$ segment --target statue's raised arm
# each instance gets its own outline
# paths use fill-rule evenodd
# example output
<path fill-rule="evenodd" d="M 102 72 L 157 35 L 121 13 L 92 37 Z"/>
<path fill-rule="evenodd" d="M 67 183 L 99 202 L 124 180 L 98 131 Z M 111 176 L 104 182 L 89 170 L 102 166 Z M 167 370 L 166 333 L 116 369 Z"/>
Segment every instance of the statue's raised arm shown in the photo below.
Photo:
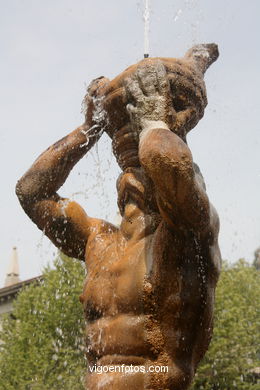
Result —
<path fill-rule="evenodd" d="M 37 158 L 31 167 L 22 177 L 18 182 L 16 188 L 16 193 L 23 208 L 27 214 L 32 220 L 50 239 L 54 244 L 67 255 L 83 260 L 85 259 L 85 249 L 88 238 L 93 231 L 97 232 L 105 224 L 99 220 L 88 217 L 79 204 L 66 198 L 59 196 L 57 192 L 64 183 L 73 167 L 91 148 L 98 140 L 102 132 L 104 124 L 99 116 L 99 108 L 93 98 L 96 90 L 107 79 L 101 78 L 92 82 L 89 88 L 85 99 L 88 106 L 86 112 L 86 116 L 84 124 L 51 146 Z"/>

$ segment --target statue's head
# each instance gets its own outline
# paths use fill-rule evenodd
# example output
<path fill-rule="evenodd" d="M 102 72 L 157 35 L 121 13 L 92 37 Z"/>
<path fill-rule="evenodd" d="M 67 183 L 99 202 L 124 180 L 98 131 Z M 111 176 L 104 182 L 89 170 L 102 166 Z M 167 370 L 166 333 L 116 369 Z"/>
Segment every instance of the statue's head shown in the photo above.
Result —
<path fill-rule="evenodd" d="M 145 213 L 154 215 L 154 217 L 156 213 L 159 217 L 159 211 L 157 201 L 156 199 L 154 186 L 152 181 L 145 173 L 143 168 L 139 166 L 134 167 L 129 167 L 124 170 L 119 176 L 116 184 L 118 196 L 117 202 L 120 213 L 123 217 L 126 205 L 130 203 L 134 204 L 141 210 Z M 193 163 L 194 171 L 198 182 L 204 189 L 206 192 L 206 186 L 202 175 L 199 166 L 195 163 Z"/>
<path fill-rule="evenodd" d="M 123 170 L 129 167 L 135 167 L 140 166 L 138 159 L 138 136 L 132 132 L 129 115 L 126 107 L 129 102 L 125 87 L 126 80 L 129 80 L 137 71 L 141 69 L 143 73 L 158 60 L 164 65 L 166 72 L 166 76 L 169 83 L 169 98 L 171 102 L 172 108 L 176 115 L 174 120 L 169 126 L 171 130 L 179 135 L 182 139 L 186 141 L 186 134 L 195 127 L 199 120 L 203 117 L 205 108 L 207 104 L 207 98 L 206 89 L 204 81 L 204 75 L 209 66 L 218 58 L 218 48 L 216 44 L 202 44 L 193 46 L 185 55 L 184 57 L 179 59 L 173 58 L 147 58 L 134 65 L 131 66 L 111 81 L 104 78 L 98 79 L 94 83 L 94 91 L 92 83 L 91 89 L 93 96 L 98 99 L 106 113 L 106 131 L 112 139 L 114 153 L 120 166 Z"/>
<path fill-rule="evenodd" d="M 126 205 L 130 203 L 134 204 L 141 210 L 145 212 L 152 213 L 158 213 L 158 209 L 154 193 L 152 181 L 146 175 L 141 167 L 134 168 L 130 167 L 125 170 L 117 179 L 118 205 L 120 212 L 123 217 Z"/>

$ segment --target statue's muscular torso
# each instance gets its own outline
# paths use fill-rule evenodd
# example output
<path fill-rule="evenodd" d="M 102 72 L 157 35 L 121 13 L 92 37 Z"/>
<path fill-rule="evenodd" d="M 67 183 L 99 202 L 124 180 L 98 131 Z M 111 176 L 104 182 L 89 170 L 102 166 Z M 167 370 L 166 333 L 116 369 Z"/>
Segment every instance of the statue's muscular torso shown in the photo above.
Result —
<path fill-rule="evenodd" d="M 176 233 L 162 220 L 154 233 L 147 236 L 134 243 L 128 242 L 120 230 L 111 229 L 111 232 L 90 236 L 86 250 L 87 278 L 82 298 L 88 323 L 87 328 L 88 360 L 90 364 L 105 365 L 139 365 L 146 366 L 147 373 L 133 373 L 125 375 L 121 373 L 102 373 L 102 379 L 98 373 L 88 373 L 88 389 L 95 389 L 176 389 L 184 389 L 193 376 L 194 369 L 208 347 L 212 330 L 212 315 L 215 287 L 217 279 L 219 259 L 218 246 L 208 246 L 208 237 L 201 241 L 190 233 L 185 237 Z M 168 366 L 169 373 L 148 373 L 149 367 L 154 365 Z"/>

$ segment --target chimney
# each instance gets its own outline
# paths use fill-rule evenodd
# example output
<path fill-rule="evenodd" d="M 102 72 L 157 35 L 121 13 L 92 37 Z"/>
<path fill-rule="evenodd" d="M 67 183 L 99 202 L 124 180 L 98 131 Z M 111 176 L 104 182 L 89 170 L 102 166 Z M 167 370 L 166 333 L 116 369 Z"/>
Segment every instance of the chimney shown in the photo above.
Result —
<path fill-rule="evenodd" d="M 6 276 L 5 282 L 5 286 L 3 287 L 7 287 L 18 283 L 21 281 L 19 277 L 19 268 L 18 261 L 17 248 L 15 247 L 13 247 L 9 265 L 8 270 Z"/>

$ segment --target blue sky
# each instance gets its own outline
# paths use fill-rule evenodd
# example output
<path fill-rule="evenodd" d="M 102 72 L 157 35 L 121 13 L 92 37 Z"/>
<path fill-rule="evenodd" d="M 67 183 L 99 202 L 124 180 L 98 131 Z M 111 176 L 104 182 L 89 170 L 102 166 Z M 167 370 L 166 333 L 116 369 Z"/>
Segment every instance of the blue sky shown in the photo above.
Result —
<path fill-rule="evenodd" d="M 1 150 L 1 200 L 0 285 L 2 286 L 13 244 L 17 245 L 22 279 L 38 275 L 45 264 L 52 261 L 57 251 L 29 220 L 20 207 L 14 193 L 15 183 L 43 150 L 82 123 L 81 104 L 87 84 L 94 78 L 103 75 L 112 78 L 143 56 L 143 1 L 67 0 L 1 0 L 0 31 L 1 35 L 1 59 L 0 68 L 1 90 L 0 96 L 1 122 L 0 134 Z M 189 135 L 188 142 L 195 160 L 200 166 L 206 182 L 210 199 L 217 209 L 221 220 L 220 244 L 223 257 L 233 262 L 240 257 L 252 260 L 254 251 L 260 244 L 260 158 L 259 99 L 260 81 L 259 24 L 260 4 L 257 0 L 245 1 L 217 1 L 199 0 L 165 1 L 151 0 L 150 31 L 150 56 L 179 57 L 195 43 L 215 42 L 219 45 L 220 57 L 208 70 L 205 77 L 208 93 L 208 105 L 203 119 Z M 85 208 L 89 215 L 114 220 L 116 213 L 115 181 L 119 171 L 112 154 L 109 140 L 103 137 L 96 148 L 76 166 L 60 193 L 78 200 Z"/>

